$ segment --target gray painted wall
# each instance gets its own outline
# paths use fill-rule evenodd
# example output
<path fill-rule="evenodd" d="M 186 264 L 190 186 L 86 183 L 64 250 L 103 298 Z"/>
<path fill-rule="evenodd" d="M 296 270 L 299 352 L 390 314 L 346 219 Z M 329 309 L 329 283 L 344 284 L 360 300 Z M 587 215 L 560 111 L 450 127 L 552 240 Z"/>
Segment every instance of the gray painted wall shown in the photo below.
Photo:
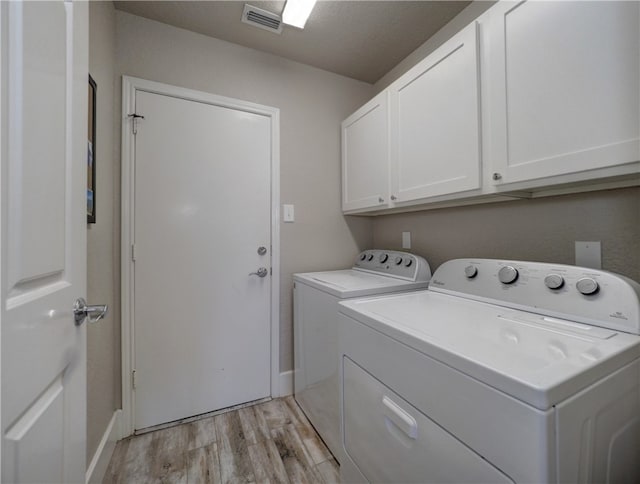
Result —
<path fill-rule="evenodd" d="M 281 124 L 281 202 L 295 204 L 296 222 L 281 225 L 281 276 L 280 367 L 282 371 L 292 369 L 292 274 L 296 272 L 344 267 L 350 265 L 358 250 L 371 245 L 371 221 L 365 218 L 342 218 L 340 204 L 340 122 L 373 94 L 371 85 L 247 48 L 118 11 L 117 17 L 117 75 L 128 75 L 254 102 L 279 108 Z"/>
<path fill-rule="evenodd" d="M 454 35 L 477 18 L 497 2 L 493 0 L 480 0 L 474 1 L 431 37 L 417 48 L 374 84 L 374 89 L 376 93 L 382 91 L 403 74 L 435 50 Z"/>
<path fill-rule="evenodd" d="M 119 149 L 114 136 L 114 108 L 117 104 L 114 91 L 115 79 L 115 10 L 111 1 L 90 2 L 89 9 L 90 32 L 89 45 L 89 71 L 97 84 L 96 169 L 96 225 L 88 225 L 87 244 L 88 257 L 87 270 L 87 298 L 90 304 L 108 304 L 110 308 L 108 316 L 102 321 L 87 328 L 87 465 L 93 456 L 115 409 L 120 408 L 121 379 L 120 372 L 119 243 L 119 209 Z"/>
<path fill-rule="evenodd" d="M 434 269 L 446 260 L 464 257 L 513 259 L 575 264 L 574 241 L 602 241 L 602 269 L 619 273 L 640 282 L 640 187 L 629 188 L 528 200 L 522 200 L 375 217 L 373 224 L 374 245 L 379 248 L 401 247 L 401 232 L 410 230 L 412 238 L 412 251 L 426 258 Z"/>

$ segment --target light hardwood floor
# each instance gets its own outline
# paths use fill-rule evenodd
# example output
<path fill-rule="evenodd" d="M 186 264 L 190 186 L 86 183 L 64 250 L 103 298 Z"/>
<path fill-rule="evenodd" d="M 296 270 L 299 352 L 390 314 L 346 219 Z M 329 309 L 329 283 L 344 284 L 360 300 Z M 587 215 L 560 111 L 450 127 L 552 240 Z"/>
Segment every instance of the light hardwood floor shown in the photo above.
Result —
<path fill-rule="evenodd" d="M 129 438 L 118 442 L 103 482 L 110 483 L 229 483 L 257 482 L 290 483 L 333 483 L 339 481 L 338 465 L 292 397 L 285 397 L 173 427 Z"/>

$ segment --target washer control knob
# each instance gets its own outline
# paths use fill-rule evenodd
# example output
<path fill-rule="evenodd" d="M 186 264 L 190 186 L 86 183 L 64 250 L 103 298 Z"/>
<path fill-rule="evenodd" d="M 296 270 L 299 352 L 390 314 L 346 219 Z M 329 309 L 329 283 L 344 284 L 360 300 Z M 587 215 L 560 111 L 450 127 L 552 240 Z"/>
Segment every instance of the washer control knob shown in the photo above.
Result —
<path fill-rule="evenodd" d="M 366 253 L 362 253 L 360 256 L 360 260 L 364 261 L 365 260 L 367 256 Z"/>
<path fill-rule="evenodd" d="M 516 281 L 518 277 L 518 271 L 512 266 L 503 266 L 499 271 L 498 275 L 498 279 L 504 284 L 510 284 Z"/>
<path fill-rule="evenodd" d="M 374 255 L 372 254 L 368 254 L 367 257 L 367 261 L 369 261 L 373 260 Z"/>
<path fill-rule="evenodd" d="M 550 274 L 545 277 L 544 282 L 547 288 L 554 290 L 561 289 L 564 285 L 564 279 L 561 275 L 557 274 Z"/>
<path fill-rule="evenodd" d="M 395 259 L 395 263 L 396 265 L 400 265 L 402 262 L 402 257 L 398 256 Z"/>
<path fill-rule="evenodd" d="M 407 258 L 404 263 L 405 267 L 410 267 L 412 265 L 413 261 L 413 259 L 411 258 Z"/>
<path fill-rule="evenodd" d="M 379 258 L 380 263 L 385 263 L 388 259 L 389 258 L 388 254 L 383 253 L 383 254 L 380 255 Z"/>
<path fill-rule="evenodd" d="M 592 295 L 598 292 L 599 286 L 597 282 L 592 278 L 587 277 L 577 280 L 576 287 L 579 292 L 584 295 Z"/>
<path fill-rule="evenodd" d="M 466 267 L 465 267 L 464 271 L 467 278 L 471 279 L 475 277 L 477 277 L 476 276 L 478 272 L 477 268 L 474 266 L 470 265 Z"/>

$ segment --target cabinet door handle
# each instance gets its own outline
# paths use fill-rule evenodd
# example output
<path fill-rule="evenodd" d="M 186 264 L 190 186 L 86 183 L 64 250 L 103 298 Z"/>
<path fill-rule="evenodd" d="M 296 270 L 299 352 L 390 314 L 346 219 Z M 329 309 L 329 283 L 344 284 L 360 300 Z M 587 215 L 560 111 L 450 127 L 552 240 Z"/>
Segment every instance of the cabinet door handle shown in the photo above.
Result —
<path fill-rule="evenodd" d="M 397 199 L 397 197 L 395 195 L 391 195 L 391 197 L 390 197 L 392 201 L 398 200 Z"/>
<path fill-rule="evenodd" d="M 384 198 L 380 197 L 379 197 L 378 201 L 380 202 L 378 203 L 384 203 Z"/>
<path fill-rule="evenodd" d="M 411 439 L 417 439 L 417 432 L 418 428 L 416 420 L 413 417 L 387 396 L 384 396 L 382 402 L 385 407 L 385 417 L 390 420 Z"/>

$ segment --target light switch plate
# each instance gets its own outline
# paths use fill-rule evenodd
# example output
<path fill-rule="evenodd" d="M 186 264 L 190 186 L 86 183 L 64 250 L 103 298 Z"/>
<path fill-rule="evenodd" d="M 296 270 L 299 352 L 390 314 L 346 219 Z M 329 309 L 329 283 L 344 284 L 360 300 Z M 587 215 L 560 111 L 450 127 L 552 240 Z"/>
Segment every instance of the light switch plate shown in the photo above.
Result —
<path fill-rule="evenodd" d="M 402 248 L 405 249 L 410 249 L 411 247 L 411 233 L 409 232 L 402 232 Z"/>
<path fill-rule="evenodd" d="M 596 269 L 601 269 L 601 241 L 575 241 L 575 262 L 577 266 L 586 267 Z"/>
<path fill-rule="evenodd" d="M 284 204 L 283 207 L 283 221 L 286 223 L 290 223 L 294 222 L 295 218 L 294 213 L 294 205 L 290 204 Z"/>

